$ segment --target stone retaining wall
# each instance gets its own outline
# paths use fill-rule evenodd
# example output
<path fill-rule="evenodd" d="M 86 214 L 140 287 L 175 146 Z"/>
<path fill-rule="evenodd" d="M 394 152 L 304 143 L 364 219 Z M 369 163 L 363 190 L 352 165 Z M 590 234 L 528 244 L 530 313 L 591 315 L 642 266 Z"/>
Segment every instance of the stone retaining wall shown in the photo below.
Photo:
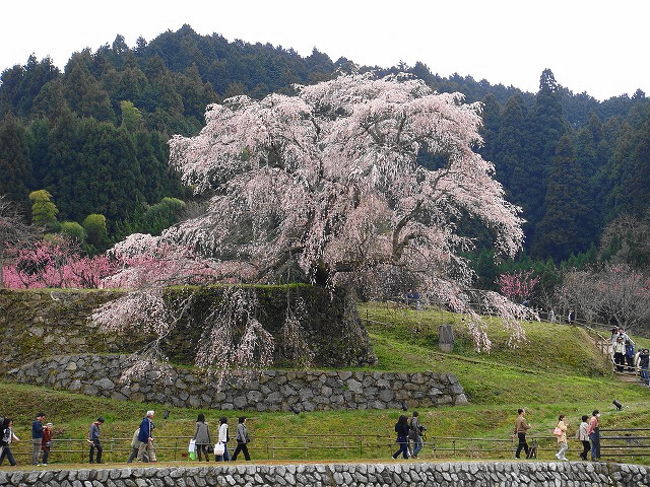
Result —
<path fill-rule="evenodd" d="M 70 353 L 71 348 L 76 353 L 132 353 L 156 338 L 142 333 L 108 333 L 100 329 L 89 317 L 94 310 L 105 303 L 125 295 L 122 291 L 98 289 L 85 290 L 67 289 L 32 289 L 28 290 L 0 289 L 0 343 L 12 343 L 0 355 L 0 373 L 44 356 Z M 292 361 L 282 349 L 281 327 L 284 323 L 289 295 L 292 301 L 300 300 L 304 303 L 307 319 L 303 320 L 304 338 L 310 345 L 315 367 L 348 367 L 372 364 L 376 362 L 367 334 L 355 310 L 345 309 L 350 303 L 342 289 L 332 294 L 324 288 L 300 284 L 282 286 L 246 286 L 247 290 L 255 295 L 259 303 L 259 318 L 266 331 L 275 337 L 276 345 L 274 360 L 276 367 L 292 367 Z M 163 351 L 174 363 L 193 364 L 200 337 L 210 332 L 210 325 L 214 320 L 205 316 L 219 307 L 226 286 L 210 286 L 200 287 L 180 286 L 167 289 L 164 295 L 168 305 L 173 307 L 176 300 L 192 295 L 192 304 L 184 317 L 160 344 Z M 241 330 L 235 330 L 236 339 Z"/>
<path fill-rule="evenodd" d="M 149 487 L 204 487 L 209 486 L 234 487 L 238 486 L 255 487 L 284 486 L 315 487 L 343 486 L 348 487 L 432 486 L 447 487 L 531 487 L 535 486 L 572 487 L 647 487 L 650 483 L 650 473 L 645 466 L 579 462 L 563 463 L 468 462 L 450 463 L 408 463 L 399 464 L 314 464 L 278 466 L 274 465 L 233 465 L 189 467 L 98 469 L 94 470 L 54 470 L 26 472 L 0 471 L 0 485 L 7 487 Z"/>
<path fill-rule="evenodd" d="M 20 383 L 51 387 L 57 389 L 124 400 L 159 403 L 182 407 L 268 411 L 355 409 L 376 409 L 399 408 L 405 403 L 411 408 L 468 403 L 463 389 L 454 375 L 427 372 L 417 373 L 394 373 L 331 371 L 297 371 L 265 370 L 254 380 L 244 381 L 234 376 L 227 377 L 221 391 L 217 392 L 214 382 L 199 371 L 170 367 L 166 371 L 152 370 L 143 377 L 128 384 L 120 384 L 120 376 L 130 365 L 125 355 L 93 355 L 86 354 L 49 357 L 6 372 L 5 379 Z"/>

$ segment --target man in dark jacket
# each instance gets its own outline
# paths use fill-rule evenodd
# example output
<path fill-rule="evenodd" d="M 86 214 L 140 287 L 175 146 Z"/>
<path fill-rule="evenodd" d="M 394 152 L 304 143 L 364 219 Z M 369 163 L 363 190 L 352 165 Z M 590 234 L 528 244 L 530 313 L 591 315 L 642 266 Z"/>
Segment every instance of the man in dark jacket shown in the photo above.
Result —
<path fill-rule="evenodd" d="M 96 421 L 91 424 L 89 434 L 89 440 L 90 446 L 89 457 L 90 463 L 102 463 L 101 458 L 103 449 L 101 445 L 100 436 L 100 427 L 105 421 L 103 417 L 99 417 Z M 95 450 L 96 452 L 96 460 L 95 457 Z"/>
<path fill-rule="evenodd" d="M 150 458 L 147 451 L 149 445 L 153 440 L 152 434 L 153 430 L 153 424 L 152 419 L 155 413 L 153 410 L 147 411 L 147 412 L 140 425 L 140 430 L 138 436 L 138 441 L 140 442 L 137 459 L 143 462 L 148 462 Z"/>
<path fill-rule="evenodd" d="M 33 447 L 32 452 L 32 465 L 40 465 L 40 459 L 42 443 L 43 431 L 43 422 L 45 418 L 45 414 L 39 412 L 32 424 L 32 443 Z"/>

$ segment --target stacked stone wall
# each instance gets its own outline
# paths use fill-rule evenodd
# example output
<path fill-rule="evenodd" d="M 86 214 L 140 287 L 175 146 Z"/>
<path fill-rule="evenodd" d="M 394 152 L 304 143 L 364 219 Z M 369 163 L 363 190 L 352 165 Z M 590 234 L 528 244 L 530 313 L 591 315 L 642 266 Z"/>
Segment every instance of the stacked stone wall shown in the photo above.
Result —
<path fill-rule="evenodd" d="M 143 377 L 132 379 L 127 385 L 119 382 L 123 372 L 132 365 L 126 355 L 99 355 L 84 354 L 49 357 L 6 372 L 5 379 L 19 383 L 51 387 L 55 389 L 132 401 L 155 402 L 181 407 L 269 411 L 303 411 L 349 409 L 398 409 L 405 404 L 412 408 L 464 404 L 468 402 L 463 389 L 455 375 L 428 372 L 414 373 L 395 373 L 306 370 L 302 371 L 264 370 L 252 379 L 244 380 L 233 373 L 226 376 L 220 391 L 214 385 L 215 378 L 201 371 L 167 366 L 147 372 Z"/>
<path fill-rule="evenodd" d="M 281 486 L 316 487 L 386 487 L 399 486 L 422 487 L 428 486 L 449 487 L 532 487 L 536 486 L 571 487 L 647 487 L 650 483 L 650 474 L 646 466 L 577 462 L 566 463 L 460 462 L 454 463 L 354 464 L 254 465 L 233 465 L 189 467 L 140 468 L 28 471 L 0 471 L 0 485 L 7 487 L 149 487 L 183 487 L 258 487 Z"/>
<path fill-rule="evenodd" d="M 0 341 L 6 345 L 0 355 L 0 373 L 44 356 L 66 354 L 73 347 L 77 353 L 129 353 L 137 350 L 154 338 L 143 333 L 116 334 L 103 332 L 89 318 L 94 309 L 111 300 L 121 297 L 124 293 L 118 290 L 35 289 L 31 290 L 0 289 Z M 281 330 L 285 318 L 288 299 L 301 300 L 305 303 L 306 316 L 302 323 L 306 341 L 311 345 L 314 365 L 322 367 L 345 367 L 372 364 L 377 360 L 372 351 L 367 333 L 355 312 L 345 312 L 346 300 L 343 291 L 333 294 L 319 287 L 297 284 L 282 286 L 246 286 L 256 296 L 259 306 L 259 318 L 265 329 L 275 337 L 276 345 L 275 363 L 277 367 L 292 366 L 291 360 L 283 356 Z M 165 299 L 173 306 L 174 301 L 192 295 L 192 304 L 186 315 L 161 344 L 163 351 L 174 363 L 193 364 L 198 342 L 212 323 L 206 315 L 220 304 L 225 286 L 190 287 L 170 287 L 165 293 Z"/>

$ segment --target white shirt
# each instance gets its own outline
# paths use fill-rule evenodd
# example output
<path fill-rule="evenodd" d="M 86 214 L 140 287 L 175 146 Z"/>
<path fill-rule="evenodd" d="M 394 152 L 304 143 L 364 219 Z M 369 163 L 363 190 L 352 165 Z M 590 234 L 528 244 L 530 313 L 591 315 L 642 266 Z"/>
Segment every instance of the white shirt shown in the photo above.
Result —
<path fill-rule="evenodd" d="M 224 423 L 220 425 L 219 430 L 219 439 L 218 437 L 219 442 L 226 443 L 227 439 L 227 437 L 228 425 Z"/>

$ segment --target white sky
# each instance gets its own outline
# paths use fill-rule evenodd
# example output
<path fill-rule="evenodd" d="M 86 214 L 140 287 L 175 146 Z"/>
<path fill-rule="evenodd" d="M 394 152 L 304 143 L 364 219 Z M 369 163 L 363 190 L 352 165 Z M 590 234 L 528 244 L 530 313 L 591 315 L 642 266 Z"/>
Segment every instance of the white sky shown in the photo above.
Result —
<path fill-rule="evenodd" d="M 650 65 L 648 61 L 650 4 L 647 0 L 403 0 L 395 1 L 373 0 L 228 0 L 178 0 L 108 0 L 100 2 L 89 0 L 9 0 L 2 3 L 0 14 L 0 71 L 15 64 L 24 64 L 31 52 L 40 59 L 49 54 L 60 68 L 64 66 L 71 54 L 86 47 L 96 50 L 101 44 L 112 43 L 117 33 L 124 35 L 130 47 L 141 34 L 148 41 L 166 30 L 176 30 L 187 22 L 200 34 L 220 33 L 230 41 L 236 39 L 292 47 L 302 55 L 308 55 L 314 46 L 335 60 L 343 55 L 359 64 L 390 66 L 402 60 L 410 65 L 419 60 L 428 65 L 432 72 L 447 76 L 455 72 L 535 92 L 542 69 L 552 68 L 558 82 L 576 92 L 586 91 L 600 100 L 625 93 L 632 94 L 638 87 L 650 94 Z"/>

